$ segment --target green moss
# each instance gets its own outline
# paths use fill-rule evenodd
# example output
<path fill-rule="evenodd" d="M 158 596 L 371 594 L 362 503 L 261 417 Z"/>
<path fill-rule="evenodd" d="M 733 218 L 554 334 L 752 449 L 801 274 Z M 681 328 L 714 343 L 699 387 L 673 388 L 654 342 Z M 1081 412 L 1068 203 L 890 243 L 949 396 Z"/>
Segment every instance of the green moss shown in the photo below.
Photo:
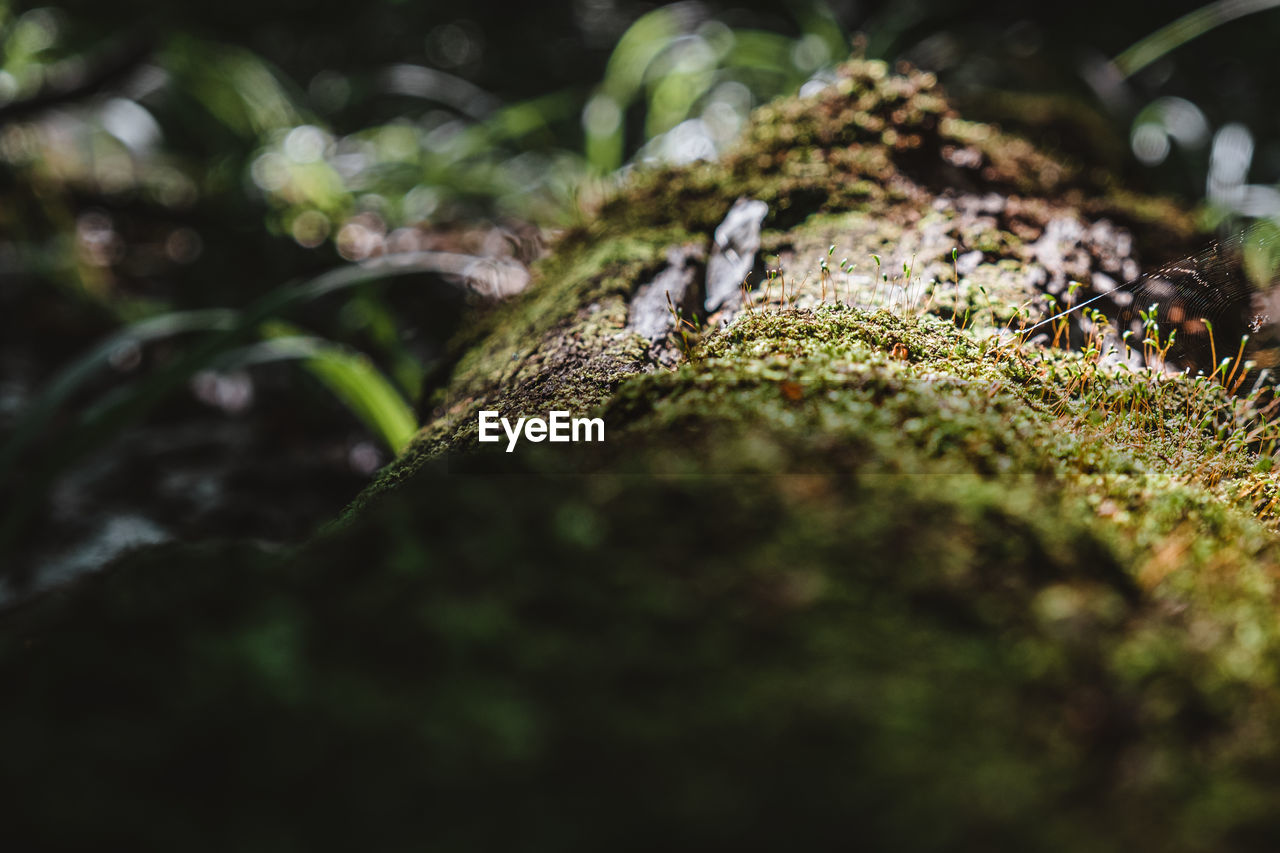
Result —
<path fill-rule="evenodd" d="M 584 412 L 602 403 L 624 376 L 649 368 L 647 341 L 625 330 L 628 299 L 637 286 L 661 266 L 666 248 L 691 239 L 682 229 L 669 228 L 587 243 L 563 242 L 558 253 L 536 266 L 531 286 L 517 298 L 482 318 L 462 335 L 472 343 L 460 361 L 446 390 L 437 397 L 436 415 L 405 454 L 381 473 L 377 481 L 348 508 L 345 518 L 359 512 L 368 500 L 413 476 L 425 462 L 454 448 L 475 445 L 477 411 L 485 407 L 519 415 L 543 415 L 552 409 Z"/>
<path fill-rule="evenodd" d="M 662 224 L 675 209 L 689 229 L 709 231 L 717 225 L 736 197 L 747 196 L 768 202 L 770 209 L 768 224 L 779 229 L 794 226 L 813 213 L 866 209 L 887 203 L 916 202 L 923 187 L 935 192 L 954 181 L 959 163 L 989 189 L 1039 195 L 1057 193 L 1088 184 L 1090 178 L 1073 166 L 1042 153 L 1024 139 L 1006 134 L 989 125 L 963 121 L 954 115 L 931 74 L 912 71 L 904 75 L 886 75 L 878 61 L 854 60 L 838 68 L 838 82 L 811 97 L 784 99 L 757 109 L 742 139 L 720 162 L 640 171 L 623 191 L 604 205 L 597 228 L 604 233 Z"/>
<path fill-rule="evenodd" d="M 1280 630 L 1274 621 L 1276 540 L 1223 492 L 1156 462 L 1178 444 L 1153 434 L 1150 418 L 1175 419 L 1193 396 L 1229 403 L 1189 380 L 1094 372 L 1080 355 L 1015 353 L 933 318 L 829 308 L 749 315 L 705 337 L 687 365 L 625 379 L 603 411 L 610 428 L 606 446 L 453 456 L 448 474 L 428 467 L 349 526 L 292 555 L 159 550 L 10 617 L 0 635 L 0 677 L 23 686 L 3 703 L 0 782 L 25 793 L 9 833 L 69 846 L 112 835 L 195 847 L 395 847 L 596 849 L 617 845 L 821 845 L 849 833 L 873 849 L 926 850 L 971 846 L 1026 850 L 1268 850 L 1274 829 L 1275 763 L 1280 760 Z M 1232 475 L 1250 476 L 1249 451 L 1202 429 L 1187 449 Z M 135 825 L 118 818 L 147 801 L 166 818 Z M 1086 431 L 1088 407 L 1110 401 L 1106 430 Z M 198 787 L 176 784 L 165 768 L 200 766 Z M 1124 414 L 1135 395 L 1149 393 L 1151 411 Z M 56 768 L 74 764 L 79 772 L 52 785 Z M 87 690 L 96 713 L 78 711 Z"/>
<path fill-rule="evenodd" d="M 741 146 L 723 162 L 638 174 L 590 226 L 563 236 L 527 291 L 467 329 L 455 372 L 412 452 L 386 472 L 342 524 L 293 553 L 238 546 L 154 549 L 9 615 L 0 624 L 0 679 L 14 687 L 0 704 L 0 780 L 14 807 L 5 832 L 24 849 L 122 844 L 205 849 L 569 849 L 860 845 L 875 849 L 1269 851 L 1274 845 L 1280 759 L 1280 549 L 1274 532 L 1280 480 L 1264 461 L 1276 438 L 1255 407 L 1207 379 L 1102 369 L 1095 354 L 1034 350 L 996 332 L 1025 310 L 1029 245 L 1052 218 L 1090 211 L 1084 174 L 990 128 L 951 117 L 928 75 L 891 76 L 881 63 L 859 62 L 825 93 L 762 108 Z M 692 337 L 690 359 L 669 371 L 625 325 L 628 299 L 674 246 L 708 236 L 740 193 L 770 202 L 764 250 L 810 282 L 786 309 L 775 300 Z M 519 416 L 560 408 L 605 418 L 606 443 L 479 452 L 474 436 L 479 407 Z M 831 245 L 882 277 L 916 256 L 913 275 L 941 283 L 895 312 L 867 310 L 865 290 L 833 288 L 856 307 L 824 304 L 816 267 Z M 1044 194 L 968 214 L 939 193 L 957 174 L 984 190 Z M 984 253 L 957 283 L 949 251 Z"/>

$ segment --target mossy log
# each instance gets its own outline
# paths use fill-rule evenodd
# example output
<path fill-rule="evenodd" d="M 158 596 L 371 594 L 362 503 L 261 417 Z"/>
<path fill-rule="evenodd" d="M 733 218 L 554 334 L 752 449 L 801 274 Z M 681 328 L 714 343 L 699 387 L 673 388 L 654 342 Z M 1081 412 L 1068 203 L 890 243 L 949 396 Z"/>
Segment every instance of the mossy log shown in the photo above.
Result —
<path fill-rule="evenodd" d="M 1120 280 L 1194 242 L 1191 218 L 1173 203 L 1128 193 L 1109 176 L 953 114 L 930 76 L 856 61 L 824 92 L 762 107 L 740 144 L 720 161 L 636 173 L 583 225 L 561 235 L 524 293 L 480 317 L 458 340 L 458 361 L 416 444 L 329 530 L 287 554 L 245 545 L 157 548 L 5 615 L 0 626 L 0 778 L 9 795 L 5 834 L 46 848 L 333 849 L 383 850 L 825 848 L 904 850 L 1271 850 L 1280 831 L 1280 681 L 1274 476 L 1257 453 L 1265 428 L 1222 380 L 1110 368 L 1083 353 L 1042 349 L 998 332 L 1064 298 L 1070 281 Z M 764 204 L 751 289 L 708 307 L 705 280 L 721 224 L 740 198 Z M 604 419 L 601 444 L 479 445 L 478 412 L 540 417 L 555 409 Z M 673 296 L 670 319 L 654 313 L 645 289 Z"/>

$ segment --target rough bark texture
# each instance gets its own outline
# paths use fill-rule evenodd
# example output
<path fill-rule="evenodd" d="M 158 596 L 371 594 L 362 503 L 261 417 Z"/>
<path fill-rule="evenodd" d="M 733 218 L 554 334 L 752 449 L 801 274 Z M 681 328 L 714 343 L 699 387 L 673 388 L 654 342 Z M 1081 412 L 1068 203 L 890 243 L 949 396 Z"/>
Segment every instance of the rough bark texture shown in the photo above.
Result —
<path fill-rule="evenodd" d="M 931 78 L 854 62 L 827 92 L 763 107 L 739 147 L 720 162 L 636 174 L 585 226 L 562 236 L 526 292 L 478 320 L 418 442 L 334 528 L 294 554 L 264 554 L 248 546 L 158 549 L 6 617 L 0 628 L 0 675 L 12 688 L 3 701 L 0 777 L 18 803 L 8 831 L 86 847 L 105 837 L 188 848 L 564 849 L 830 846 L 894 850 L 1269 850 L 1280 825 L 1280 639 L 1276 617 L 1275 480 L 1257 452 L 1256 418 L 1219 380 L 1116 370 L 1088 354 L 1041 350 L 993 332 L 1064 298 L 1072 279 L 1103 290 L 1191 242 L 1190 219 L 1171 204 L 1124 193 L 1104 176 L 952 115 Z M 480 409 L 515 417 L 563 410 L 605 418 L 604 445 L 523 444 L 511 454 L 476 443 Z M 752 236 L 714 238 L 740 198 L 767 206 L 750 291 L 706 293 L 719 252 L 748 252 Z M 683 324 L 659 311 L 668 288 Z"/>

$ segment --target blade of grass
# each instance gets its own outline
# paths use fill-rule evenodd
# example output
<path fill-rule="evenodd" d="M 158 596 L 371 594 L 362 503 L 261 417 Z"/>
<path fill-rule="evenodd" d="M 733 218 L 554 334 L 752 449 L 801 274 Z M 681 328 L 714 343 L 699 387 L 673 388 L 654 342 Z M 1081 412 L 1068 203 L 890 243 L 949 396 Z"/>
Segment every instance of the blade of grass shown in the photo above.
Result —
<path fill-rule="evenodd" d="M 1115 57 L 1113 64 L 1123 77 L 1130 76 L 1184 44 L 1223 24 L 1244 16 L 1280 6 L 1280 0 L 1218 0 L 1185 15 L 1145 37 Z"/>
<path fill-rule="evenodd" d="M 367 356 L 342 345 L 311 336 L 293 335 L 278 337 L 234 350 L 215 360 L 212 366 L 217 369 L 232 369 L 279 361 L 298 361 L 379 437 L 394 454 L 402 452 L 417 430 L 418 425 L 411 406 Z"/>

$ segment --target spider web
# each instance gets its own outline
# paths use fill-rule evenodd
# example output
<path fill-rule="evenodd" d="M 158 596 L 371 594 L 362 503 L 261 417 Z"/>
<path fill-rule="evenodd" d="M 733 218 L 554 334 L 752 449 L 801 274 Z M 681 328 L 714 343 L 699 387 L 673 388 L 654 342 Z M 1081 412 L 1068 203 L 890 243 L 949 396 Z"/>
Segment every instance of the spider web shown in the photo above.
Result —
<path fill-rule="evenodd" d="M 1276 278 L 1273 267 L 1260 277 L 1269 280 L 1263 288 L 1256 285 L 1247 270 L 1267 266 L 1280 247 L 1280 237 L 1247 231 L 1211 243 L 1199 253 L 1165 264 L 1126 283 L 1097 294 L 1031 327 L 1030 332 L 1092 304 L 1107 317 L 1120 336 L 1128 330 L 1130 346 L 1139 351 L 1150 330 L 1145 327 L 1143 314 L 1156 322 L 1162 341 L 1175 331 L 1174 343 L 1166 355 L 1166 363 L 1181 369 L 1212 371 L 1214 358 L 1235 357 L 1243 336 L 1250 336 L 1245 356 L 1255 361 L 1260 368 L 1280 364 L 1280 332 L 1273 317 L 1280 321 L 1280 290 L 1272 291 Z M 1087 330 L 1091 324 L 1085 319 L 1081 325 Z"/>

